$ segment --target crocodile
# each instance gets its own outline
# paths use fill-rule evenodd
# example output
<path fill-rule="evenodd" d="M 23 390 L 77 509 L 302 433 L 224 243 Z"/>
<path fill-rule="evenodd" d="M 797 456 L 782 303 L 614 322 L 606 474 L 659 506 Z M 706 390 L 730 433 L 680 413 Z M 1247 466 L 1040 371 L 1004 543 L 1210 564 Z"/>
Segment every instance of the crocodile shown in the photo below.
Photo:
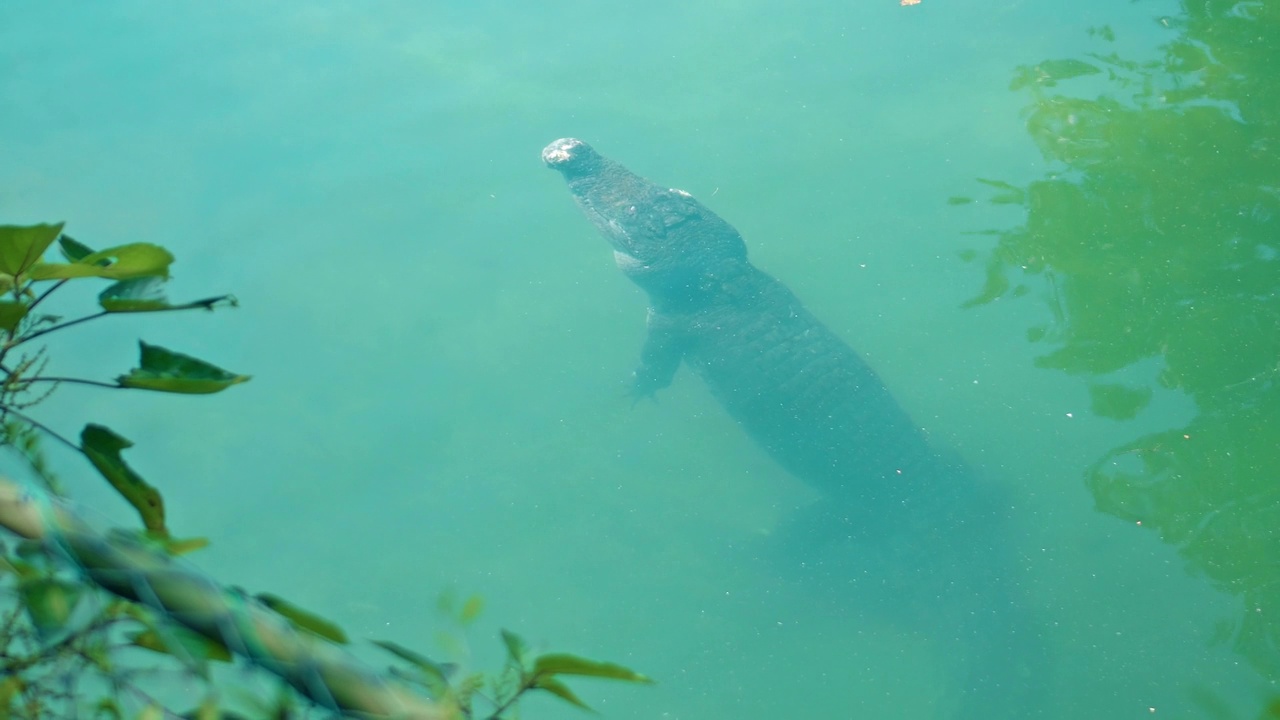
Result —
<path fill-rule="evenodd" d="M 819 503 L 822 521 L 798 523 L 807 532 L 818 526 L 835 527 L 842 550 L 794 563 L 816 568 L 826 562 L 825 579 L 844 576 L 849 589 L 877 588 L 873 603 L 938 623 L 934 635 L 954 640 L 965 636 L 986 648 L 967 661 L 966 707 L 956 717 L 1032 717 L 1038 714 L 1037 695 L 1024 680 L 1026 667 L 1043 665 L 1037 633 L 1015 589 L 1004 497 L 977 478 L 956 453 L 936 447 L 895 398 L 880 377 L 854 349 L 806 309 L 790 288 L 749 261 L 745 241 L 735 228 L 687 192 L 650 182 L 576 138 L 552 141 L 542 152 L 543 163 L 562 174 L 576 203 L 612 247 L 618 269 L 648 295 L 647 333 L 631 389 L 638 400 L 668 387 L 682 364 L 690 368 L 749 436 L 783 468 L 833 500 Z"/>
<path fill-rule="evenodd" d="M 875 372 L 858 353 L 807 310 L 789 287 L 749 262 L 745 243 L 737 230 L 687 192 L 654 184 L 602 155 L 581 140 L 568 138 L 555 141 L 542 150 L 543 162 L 563 175 L 577 204 L 612 246 L 618 268 L 649 295 L 648 329 L 632 390 L 636 397 L 651 396 L 669 385 L 683 362 L 699 376 L 716 399 L 759 446 L 791 474 L 823 491 L 849 499 L 840 506 L 865 520 L 884 519 L 885 512 L 908 517 L 939 496 L 934 486 L 946 476 L 954 483 L 967 472 L 953 456 L 935 449 Z M 852 528 L 867 526 L 850 518 Z"/>

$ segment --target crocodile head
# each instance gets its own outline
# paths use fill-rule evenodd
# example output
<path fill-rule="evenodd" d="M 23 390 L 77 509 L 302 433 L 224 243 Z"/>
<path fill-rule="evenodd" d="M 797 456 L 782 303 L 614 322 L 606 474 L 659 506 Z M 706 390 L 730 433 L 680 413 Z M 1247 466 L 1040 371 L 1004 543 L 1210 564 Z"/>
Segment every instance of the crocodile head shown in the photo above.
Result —
<path fill-rule="evenodd" d="M 541 152 L 544 163 L 562 174 L 581 209 L 612 245 L 618 267 L 651 295 L 667 297 L 684 294 L 696 294 L 707 278 L 726 262 L 740 262 L 746 259 L 746 246 L 736 229 L 684 191 L 659 186 L 633 173 L 620 164 L 602 156 L 580 139 L 565 138 L 551 143 Z"/>

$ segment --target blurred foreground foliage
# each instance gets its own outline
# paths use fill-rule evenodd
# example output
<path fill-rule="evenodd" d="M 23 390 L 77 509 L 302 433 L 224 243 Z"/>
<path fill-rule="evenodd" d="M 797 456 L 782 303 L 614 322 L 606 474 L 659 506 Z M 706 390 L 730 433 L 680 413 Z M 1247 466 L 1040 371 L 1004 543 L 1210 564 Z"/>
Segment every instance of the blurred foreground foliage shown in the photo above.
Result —
<path fill-rule="evenodd" d="M 39 422 L 27 412 L 57 387 L 68 384 L 186 394 L 215 394 L 250 379 L 195 358 L 142 341 L 138 367 L 112 381 L 47 375 L 48 351 L 31 343 L 48 334 L 114 314 L 181 311 L 235 306 L 235 298 L 226 295 L 173 305 L 162 293 L 173 256 L 161 246 L 139 243 L 95 251 L 62 233 L 62 224 L 0 227 L 0 442 L 25 462 L 36 488 L 0 478 L 0 529 L 0 579 L 0 719 L 95 718 L 287 718 L 307 716 L 314 708 L 355 717 L 437 719 L 513 717 L 520 700 L 535 689 L 583 709 L 589 708 L 563 681 L 574 676 L 647 683 L 651 680 L 624 667 L 569 655 L 531 653 L 517 635 L 503 630 L 508 658 L 504 669 L 493 675 L 459 673 L 456 665 L 440 663 L 390 641 L 375 642 L 398 663 L 387 670 L 373 670 L 347 651 L 348 638 L 339 626 L 275 594 L 250 594 L 218 583 L 177 557 L 207 545 L 205 539 L 176 539 L 168 528 L 162 494 L 127 464 L 121 454 L 133 444 L 104 425 L 85 424 L 78 442 Z M 81 455 L 138 514 L 140 529 L 98 531 L 80 518 L 42 452 L 40 438 L 50 438 Z M 99 310 L 70 320 L 45 313 L 47 298 L 68 282 L 85 278 L 112 281 L 98 296 Z M 251 668 L 237 674 L 214 670 L 212 663 L 230 663 L 238 658 Z M 457 615 L 467 624 L 482 610 L 473 596 Z M 265 695 L 248 682 L 278 676 Z M 63 262 L 46 262 L 45 254 L 56 242 Z"/>
<path fill-rule="evenodd" d="M 1027 330 L 1028 340 L 1043 347 L 1036 364 L 1086 379 L 1097 415 L 1123 421 L 1143 412 L 1156 392 L 1178 391 L 1194 403 L 1195 415 L 1188 423 L 1124 443 L 1101 457 L 1087 470 L 1086 482 L 1100 510 L 1147 528 L 1175 547 L 1192 570 L 1243 601 L 1241 616 L 1219 628 L 1219 641 L 1230 645 L 1265 678 L 1280 679 L 1280 593 L 1280 311 L 1280 2 L 1184 1 L 1179 15 L 1157 19 L 1169 32 L 1158 59 L 1139 63 L 1109 50 L 1116 34 L 1105 26 L 1091 33 L 1106 50 L 1081 58 L 1047 61 L 1017 69 L 1013 88 L 1029 97 L 1027 129 L 1053 170 L 1025 186 L 987 179 L 990 202 L 1024 207 L 1024 226 L 986 231 L 996 242 L 988 254 L 968 253 L 968 259 L 985 259 L 986 283 L 970 306 L 1023 295 L 1044 300 L 1046 321 Z M 1151 381 L 1134 380 L 1153 367 Z"/>

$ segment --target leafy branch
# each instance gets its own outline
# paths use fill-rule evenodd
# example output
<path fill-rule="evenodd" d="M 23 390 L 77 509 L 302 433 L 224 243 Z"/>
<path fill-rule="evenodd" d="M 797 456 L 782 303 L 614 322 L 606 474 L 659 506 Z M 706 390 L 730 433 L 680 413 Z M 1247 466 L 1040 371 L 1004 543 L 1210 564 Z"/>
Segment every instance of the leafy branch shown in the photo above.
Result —
<path fill-rule="evenodd" d="M 588 659 L 564 653 L 553 653 L 531 656 L 525 641 L 515 633 L 504 629 L 501 636 L 507 651 L 507 662 L 503 672 L 493 682 L 492 709 L 483 720 L 501 720 L 530 691 L 541 690 L 586 711 L 593 711 L 559 678 L 567 676 L 589 677 L 652 685 L 652 679 L 620 665 Z M 455 703 L 466 719 L 474 718 L 473 699 L 484 685 L 484 676 L 476 673 L 454 682 L 456 666 L 437 662 L 393 642 L 375 641 L 376 645 L 411 665 L 416 674 L 407 676 L 402 673 L 397 674 L 419 683 L 436 699 Z"/>
<path fill-rule="evenodd" d="M 0 443 L 15 448 L 45 487 L 39 492 L 0 477 L 0 526 L 24 539 L 11 549 L 0 534 L 0 595 L 11 592 L 15 601 L 0 617 L 0 718 L 80 717 L 90 707 L 94 717 L 125 718 L 127 705 L 143 704 L 143 718 L 179 715 L 146 691 L 142 670 L 122 665 L 120 651 L 140 647 L 167 658 L 207 688 L 201 704 L 181 717 L 228 718 L 207 664 L 239 656 L 282 679 L 282 692 L 273 705 L 251 698 L 260 717 L 294 717 L 297 697 L 340 713 L 419 720 L 472 720 L 472 703 L 487 683 L 483 674 L 452 681 L 453 665 L 437 663 L 391 642 L 376 643 L 411 665 L 412 673 L 394 669 L 389 675 L 371 670 L 344 649 L 349 640 L 339 626 L 272 594 L 253 594 L 220 584 L 177 558 L 208 543 L 202 538 L 175 540 L 167 526 L 163 496 L 124 461 L 122 453 L 134 444 L 102 424 L 85 424 L 77 441 L 42 423 L 26 411 L 64 384 L 188 394 L 214 394 L 250 379 L 193 357 L 140 341 L 139 366 L 111 381 L 46 374 L 47 349 L 31 342 L 47 335 L 121 313 L 167 312 L 236 306 L 230 294 L 172 305 L 162 292 L 173 257 L 160 246 L 138 243 L 96 251 L 63 234 L 61 224 L 0 227 Z M 582 709 L 590 709 L 560 679 L 569 675 L 647 683 L 651 680 L 624 667 L 563 654 L 530 656 L 518 636 L 503 630 L 509 656 L 506 668 L 494 679 L 489 720 L 507 718 L 521 697 L 540 689 Z M 90 528 L 67 502 L 40 449 L 39 436 L 54 439 L 84 457 L 140 517 L 143 530 L 100 532 Z M 98 296 L 99 311 L 69 320 L 33 311 L 67 283 L 84 277 L 113 281 Z M 65 262 L 44 262 L 43 255 L 56 242 Z M 91 597 L 100 601 L 98 611 L 85 622 L 83 609 Z M 463 619 L 474 618 L 481 604 L 475 599 L 463 609 Z M 94 703 L 82 698 L 81 685 L 97 687 Z M 425 698 L 404 681 L 428 691 Z"/>
<path fill-rule="evenodd" d="M 23 351 L 31 342 L 48 334 L 117 314 L 151 312 L 167 312 L 235 306 L 235 297 L 226 295 L 177 304 L 170 303 L 162 291 L 174 256 L 160 246 L 138 242 L 97 251 L 62 233 L 63 223 L 27 226 L 0 226 L 0 290 L 11 299 L 0 300 L 0 368 L 5 372 L 0 391 L 0 418 L 9 417 L 38 429 L 84 456 L 138 511 L 146 528 L 159 536 L 168 537 L 158 493 L 128 467 L 118 453 L 132 444 L 103 426 L 87 425 L 78 444 L 21 411 L 65 383 L 115 389 L 130 388 L 182 394 L 212 394 L 250 379 L 199 359 L 140 341 L 139 366 L 111 382 L 88 378 L 44 375 L 43 348 L 23 356 L 15 365 L 4 363 L 12 353 Z M 114 280 L 97 296 L 101 311 L 69 320 L 31 312 L 68 282 L 85 278 Z M 65 262 L 46 262 L 42 258 L 55 241 Z M 47 385 L 45 393 L 32 400 L 29 394 L 34 385 Z"/>

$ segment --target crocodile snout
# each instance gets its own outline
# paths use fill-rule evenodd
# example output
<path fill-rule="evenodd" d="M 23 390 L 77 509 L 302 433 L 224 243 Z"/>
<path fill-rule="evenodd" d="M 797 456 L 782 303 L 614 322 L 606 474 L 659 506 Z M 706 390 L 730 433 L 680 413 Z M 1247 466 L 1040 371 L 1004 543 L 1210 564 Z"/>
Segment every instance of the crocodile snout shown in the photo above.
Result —
<path fill-rule="evenodd" d="M 542 159 L 547 166 L 566 174 L 572 174 L 583 169 L 591 164 L 592 159 L 598 157 L 594 150 L 586 143 L 576 138 L 564 138 L 553 141 L 542 150 Z"/>

